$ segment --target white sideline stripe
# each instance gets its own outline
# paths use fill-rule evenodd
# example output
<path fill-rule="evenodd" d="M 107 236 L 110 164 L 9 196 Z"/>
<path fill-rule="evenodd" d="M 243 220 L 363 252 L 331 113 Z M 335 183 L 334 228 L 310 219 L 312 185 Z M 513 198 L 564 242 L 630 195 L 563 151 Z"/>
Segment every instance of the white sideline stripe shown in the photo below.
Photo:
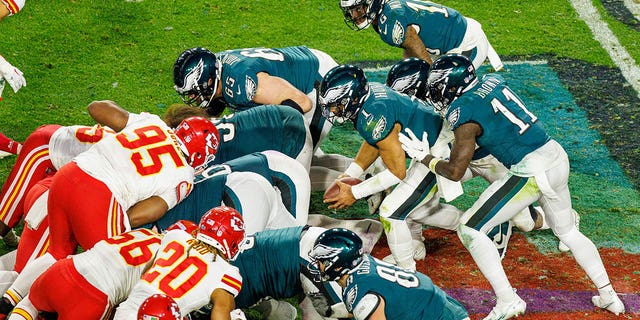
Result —
<path fill-rule="evenodd" d="M 520 65 L 524 64 L 535 65 L 541 65 L 546 64 L 549 62 L 546 60 L 528 60 L 526 61 L 503 61 L 503 64 L 508 65 Z M 377 67 L 363 68 L 363 71 L 368 72 L 381 72 L 383 71 L 388 72 L 391 67 L 392 66 L 386 66 L 382 67 Z"/>
<path fill-rule="evenodd" d="M 602 20 L 597 10 L 593 5 L 591 0 L 571 0 L 571 3 L 578 13 L 581 19 L 587 24 L 595 38 L 609 54 L 613 61 L 620 69 L 623 76 L 636 91 L 640 98 L 640 70 L 635 61 L 621 44 L 613 33 L 609 28 L 607 23 Z"/>
<path fill-rule="evenodd" d="M 624 0 L 624 3 L 625 5 L 634 16 L 636 19 L 640 21 L 640 1 L 636 0 Z"/>

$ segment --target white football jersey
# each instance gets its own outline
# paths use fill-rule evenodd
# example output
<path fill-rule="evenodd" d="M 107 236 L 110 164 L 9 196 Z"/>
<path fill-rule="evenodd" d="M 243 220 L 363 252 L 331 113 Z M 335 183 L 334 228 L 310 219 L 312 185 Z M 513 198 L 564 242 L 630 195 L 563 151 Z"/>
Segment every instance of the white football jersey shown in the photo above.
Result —
<path fill-rule="evenodd" d="M 152 264 L 154 256 L 160 245 L 162 236 L 147 229 L 136 229 L 99 242 L 88 251 L 72 256 L 75 268 L 92 285 L 106 294 L 112 304 L 116 305 L 125 300 L 133 288 L 138 282 L 144 271 Z"/>
<path fill-rule="evenodd" d="M 49 143 L 49 149 L 50 159 L 55 169 L 58 170 L 65 164 L 69 162 L 75 157 L 81 153 L 88 150 L 92 146 L 106 136 L 115 134 L 115 132 L 109 128 L 98 125 L 94 125 L 93 127 L 76 125 L 77 126 L 67 126 L 61 127 L 54 132 L 51 137 Z"/>
<path fill-rule="evenodd" d="M 188 164 L 184 156 L 177 145 L 173 131 L 156 115 L 146 113 L 138 114 L 130 113 L 127 125 L 118 133 L 104 138 L 88 150 L 77 156 L 74 160 L 83 171 L 106 184 L 116 199 L 125 211 L 138 202 L 153 196 L 160 196 L 167 204 L 170 209 L 189 194 L 193 183 L 194 171 Z"/>
<path fill-rule="evenodd" d="M 242 287 L 242 279 L 238 269 L 230 264 L 221 256 L 216 256 L 203 246 L 192 246 L 198 241 L 189 234 L 182 230 L 171 230 L 165 234 L 153 264 L 134 288 L 126 301 L 122 302 L 116 311 L 114 320 L 136 320 L 138 308 L 147 297 L 157 293 L 163 293 L 173 298 L 179 306 L 182 316 L 185 316 L 191 312 L 211 303 L 210 298 L 213 291 L 218 288 L 224 289 L 236 297 Z"/>

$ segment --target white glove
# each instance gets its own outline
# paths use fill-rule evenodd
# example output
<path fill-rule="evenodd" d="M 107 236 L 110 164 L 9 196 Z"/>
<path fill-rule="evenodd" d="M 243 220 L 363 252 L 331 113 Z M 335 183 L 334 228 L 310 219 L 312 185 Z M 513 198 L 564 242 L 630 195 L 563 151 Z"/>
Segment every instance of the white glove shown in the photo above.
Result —
<path fill-rule="evenodd" d="M 411 129 L 405 128 L 406 135 L 401 132 L 398 135 L 399 140 L 402 144 L 402 149 L 406 152 L 408 156 L 419 161 L 423 159 L 430 153 L 430 149 L 428 140 L 428 136 L 426 132 L 423 132 L 422 139 L 423 140 L 419 140 L 412 131 Z"/>
<path fill-rule="evenodd" d="M 5 60 L 1 55 L 0 58 L 0 78 L 4 78 L 4 79 L 12 88 L 14 92 L 17 92 L 21 87 L 26 86 L 26 81 L 24 77 L 22 72 L 18 69 Z"/>
<path fill-rule="evenodd" d="M 230 312 L 230 314 L 231 320 L 247 320 L 245 315 L 243 311 L 240 309 L 235 309 Z"/>

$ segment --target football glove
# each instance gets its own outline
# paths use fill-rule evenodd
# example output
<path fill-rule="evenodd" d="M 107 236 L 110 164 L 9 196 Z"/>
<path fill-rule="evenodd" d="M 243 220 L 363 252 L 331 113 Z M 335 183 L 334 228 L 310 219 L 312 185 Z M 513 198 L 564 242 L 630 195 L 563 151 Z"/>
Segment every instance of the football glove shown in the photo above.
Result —
<path fill-rule="evenodd" d="M 402 149 L 406 152 L 408 156 L 416 160 L 420 161 L 426 157 L 430 152 L 430 148 L 428 140 L 428 136 L 426 132 L 423 131 L 422 140 L 418 139 L 415 135 L 410 128 L 405 128 L 406 135 L 401 132 L 398 135 L 399 140 L 402 144 Z"/>
<path fill-rule="evenodd" d="M 14 92 L 17 92 L 21 87 L 26 86 L 26 81 L 24 77 L 22 72 L 18 69 L 5 60 L 1 55 L 0 57 L 0 78 L 3 78 L 12 88 Z M 4 87 L 1 84 L 0 87 Z M 0 92 L 1 95 L 1 89 Z"/>

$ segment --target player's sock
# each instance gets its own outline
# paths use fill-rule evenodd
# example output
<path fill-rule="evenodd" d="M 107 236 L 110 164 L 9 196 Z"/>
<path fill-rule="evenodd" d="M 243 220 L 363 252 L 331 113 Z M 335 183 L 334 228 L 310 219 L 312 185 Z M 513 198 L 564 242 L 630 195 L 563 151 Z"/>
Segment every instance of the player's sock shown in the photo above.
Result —
<path fill-rule="evenodd" d="M 12 154 L 18 154 L 19 151 L 21 147 L 21 144 L 14 140 L 9 138 L 5 135 L 1 133 L 0 134 L 0 151 L 3 151 Z"/>
<path fill-rule="evenodd" d="M 388 219 L 384 219 L 389 222 L 390 227 L 387 233 L 387 237 L 388 245 L 395 260 L 397 265 L 400 267 L 411 270 L 416 270 L 416 264 L 414 258 L 414 252 L 411 235 L 407 224 L 404 220 Z"/>

